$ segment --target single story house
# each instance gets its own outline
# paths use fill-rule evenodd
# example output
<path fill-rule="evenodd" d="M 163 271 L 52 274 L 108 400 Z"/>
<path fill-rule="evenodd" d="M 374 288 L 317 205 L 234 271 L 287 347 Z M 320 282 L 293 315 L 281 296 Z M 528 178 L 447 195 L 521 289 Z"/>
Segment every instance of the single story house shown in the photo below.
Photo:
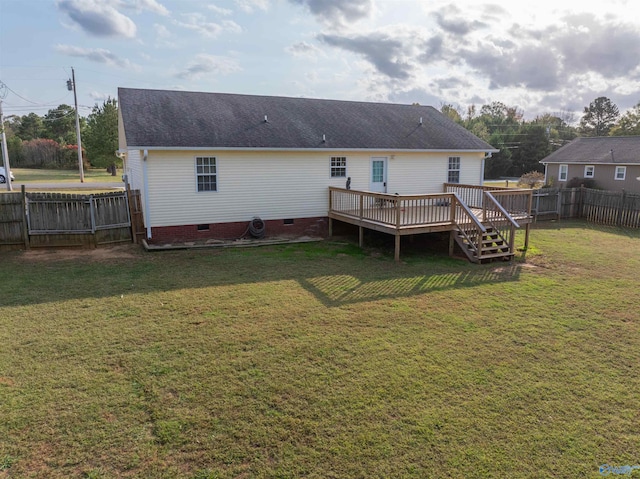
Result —
<path fill-rule="evenodd" d="M 629 192 L 640 193 L 640 136 L 582 137 L 576 139 L 552 153 L 540 161 L 545 167 L 545 181 L 561 188 L 570 180 L 574 178 L 594 180 L 598 188 L 616 191 L 624 190 Z"/>
<path fill-rule="evenodd" d="M 497 150 L 430 106 L 216 93 L 119 88 L 119 151 L 124 159 L 124 172 L 131 188 L 141 190 L 143 213 L 148 241 L 157 243 L 221 238 L 236 238 L 244 234 L 253 218 L 258 217 L 264 222 L 267 234 L 326 235 L 328 228 L 329 188 L 336 187 L 394 194 L 442 193 L 444 182 L 482 185 L 485 158 Z"/>

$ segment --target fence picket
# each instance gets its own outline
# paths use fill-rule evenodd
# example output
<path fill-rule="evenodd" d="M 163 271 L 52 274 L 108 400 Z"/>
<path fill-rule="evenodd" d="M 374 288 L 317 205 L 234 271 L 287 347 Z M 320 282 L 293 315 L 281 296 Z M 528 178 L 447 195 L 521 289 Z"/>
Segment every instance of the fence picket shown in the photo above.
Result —
<path fill-rule="evenodd" d="M 597 190 L 585 188 L 562 189 L 554 188 L 544 188 L 534 191 L 534 203 L 536 207 L 534 211 L 534 216 L 556 215 L 561 218 L 573 218 L 582 217 L 591 222 L 602 225 L 628 227 L 636 228 L 640 227 L 640 194 Z"/>

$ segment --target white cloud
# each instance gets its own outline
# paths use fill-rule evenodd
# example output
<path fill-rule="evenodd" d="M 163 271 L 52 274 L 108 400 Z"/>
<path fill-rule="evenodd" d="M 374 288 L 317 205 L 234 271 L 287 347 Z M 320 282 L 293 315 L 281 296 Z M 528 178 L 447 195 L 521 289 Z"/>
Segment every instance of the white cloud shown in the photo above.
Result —
<path fill-rule="evenodd" d="M 182 27 L 196 32 L 203 36 L 211 38 L 215 38 L 224 32 L 237 33 L 242 32 L 242 28 L 235 22 L 231 20 L 225 20 L 220 23 L 210 22 L 202 13 L 190 13 L 182 15 L 183 20 L 174 20 L 175 24 Z"/>
<path fill-rule="evenodd" d="M 89 94 L 90 98 L 91 98 L 97 102 L 103 102 L 110 98 L 111 96 L 110 94 L 102 92 L 98 92 L 94 90 L 94 91 L 89 92 Z"/>
<path fill-rule="evenodd" d="M 294 56 L 300 57 L 304 57 L 315 58 L 321 51 L 318 47 L 305 41 L 302 41 L 289 46 L 285 50 Z"/>
<path fill-rule="evenodd" d="M 218 75 L 222 74 L 223 75 L 233 73 L 242 70 L 237 61 L 229 57 L 217 56 L 206 54 L 201 54 L 196 56 L 186 69 L 176 74 L 175 77 L 190 80 L 197 79 L 208 73 L 214 73 Z"/>
<path fill-rule="evenodd" d="M 269 7 L 269 0 L 235 0 L 236 5 L 242 10 L 247 13 L 252 13 L 257 10 L 267 11 Z"/>
<path fill-rule="evenodd" d="M 108 50 L 104 49 L 94 49 L 71 46 L 71 45 L 58 44 L 54 48 L 55 51 L 73 57 L 84 58 L 90 61 L 120 68 L 127 69 L 139 69 L 139 67 L 126 59 L 122 59 Z"/>
<path fill-rule="evenodd" d="M 224 8 L 216 6 L 216 5 L 211 4 L 207 6 L 208 9 L 219 15 L 224 16 L 228 16 L 232 14 L 234 12 L 230 9 Z"/>
<path fill-rule="evenodd" d="M 97 0 L 57 0 L 56 6 L 70 18 L 74 24 L 78 26 L 87 33 L 97 36 L 134 38 L 136 35 L 136 25 L 131 19 L 121 13 L 113 7 Z"/>
<path fill-rule="evenodd" d="M 161 4 L 156 0 L 123 0 L 123 5 L 126 7 L 131 8 L 137 11 L 137 12 L 148 11 L 164 16 L 168 16 L 170 13 L 168 9 Z"/>

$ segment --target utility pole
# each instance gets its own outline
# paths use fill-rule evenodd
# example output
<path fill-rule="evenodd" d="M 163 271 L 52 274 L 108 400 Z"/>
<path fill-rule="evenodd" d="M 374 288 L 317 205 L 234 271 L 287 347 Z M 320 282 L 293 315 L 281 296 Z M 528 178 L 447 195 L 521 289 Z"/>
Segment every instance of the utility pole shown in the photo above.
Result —
<path fill-rule="evenodd" d="M 5 85 L 0 80 L 0 128 L 1 132 L 2 152 L 3 162 L 5 169 L 5 178 L 7 189 L 9 192 L 13 191 L 11 180 L 11 173 L 5 133 L 3 112 L 2 109 L 2 100 L 6 94 Z"/>
<path fill-rule="evenodd" d="M 73 90 L 74 96 L 75 109 L 76 117 L 76 129 L 77 139 L 78 159 L 79 164 L 80 180 L 82 184 L 84 181 L 84 174 L 83 165 L 82 150 L 79 118 L 77 96 L 75 74 L 73 67 L 71 67 L 72 71 L 72 79 L 67 81 L 67 87 L 69 91 Z"/>

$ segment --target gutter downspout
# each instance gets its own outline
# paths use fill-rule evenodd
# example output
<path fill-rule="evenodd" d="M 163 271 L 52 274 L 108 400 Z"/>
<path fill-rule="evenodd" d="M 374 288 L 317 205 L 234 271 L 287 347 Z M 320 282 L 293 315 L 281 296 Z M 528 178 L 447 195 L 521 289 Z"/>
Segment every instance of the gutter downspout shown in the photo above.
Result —
<path fill-rule="evenodd" d="M 151 239 L 151 229 L 149 217 L 150 217 L 149 211 L 148 174 L 147 169 L 148 151 L 146 148 L 143 152 L 143 161 L 142 165 L 143 173 L 144 197 L 143 196 L 144 206 L 144 220 L 146 227 L 147 235 L 147 239 Z"/>
<path fill-rule="evenodd" d="M 492 152 L 486 152 L 484 157 L 482 159 L 481 164 L 481 168 L 479 185 L 482 186 L 484 185 L 485 167 L 485 162 L 487 158 L 491 158 L 492 156 Z"/>

